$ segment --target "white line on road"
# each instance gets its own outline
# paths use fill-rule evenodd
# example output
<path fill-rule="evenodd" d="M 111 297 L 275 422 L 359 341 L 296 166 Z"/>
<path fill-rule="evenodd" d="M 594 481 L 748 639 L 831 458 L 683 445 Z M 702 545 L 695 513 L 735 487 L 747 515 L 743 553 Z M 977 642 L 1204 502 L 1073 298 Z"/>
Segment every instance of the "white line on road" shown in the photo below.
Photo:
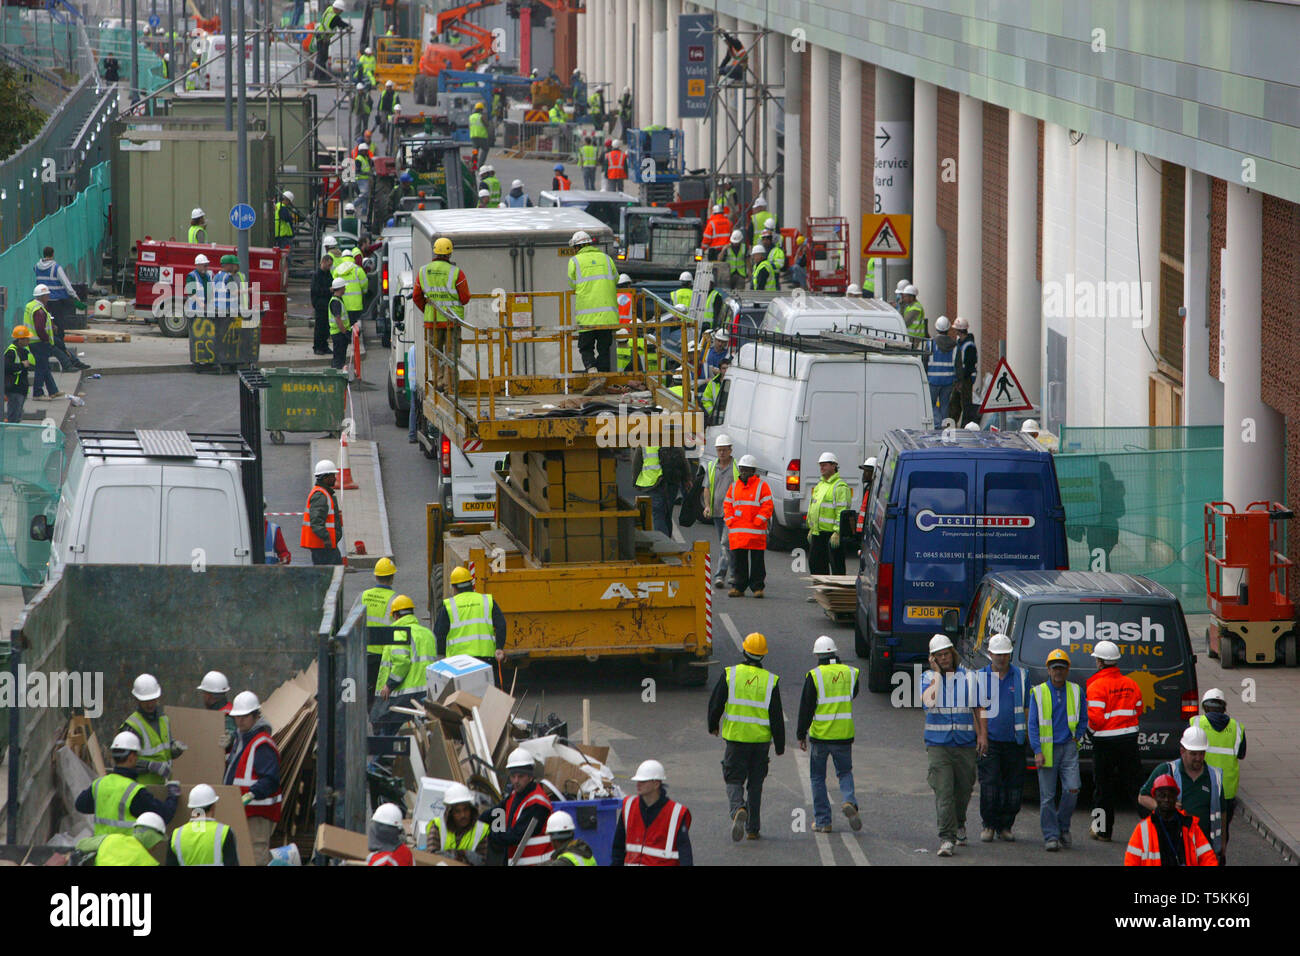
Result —
<path fill-rule="evenodd" d="M 809 759 L 807 753 L 799 749 L 797 741 L 791 744 L 794 754 L 797 770 L 803 790 L 806 806 L 810 806 L 812 802 L 812 795 L 809 771 Z M 833 866 L 837 865 L 831 849 L 829 835 L 824 833 L 812 833 L 823 866 Z"/>
<path fill-rule="evenodd" d="M 736 627 L 729 614 L 725 612 L 720 612 L 719 617 L 729 634 L 738 651 L 743 651 L 742 640 Z"/>
<path fill-rule="evenodd" d="M 846 847 L 855 864 L 859 866 L 870 866 L 871 864 L 856 839 L 848 833 L 842 833 L 841 836 Z"/>
<path fill-rule="evenodd" d="M 682 544 L 686 543 L 684 538 L 681 533 L 680 528 L 674 523 L 671 536 L 677 543 Z"/>

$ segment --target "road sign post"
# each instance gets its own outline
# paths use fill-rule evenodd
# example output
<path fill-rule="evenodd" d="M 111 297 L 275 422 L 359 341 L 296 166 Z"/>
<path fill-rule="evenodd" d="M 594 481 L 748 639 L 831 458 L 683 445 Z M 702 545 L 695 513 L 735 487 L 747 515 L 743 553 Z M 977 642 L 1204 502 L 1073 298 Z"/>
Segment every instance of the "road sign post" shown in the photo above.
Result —
<path fill-rule="evenodd" d="M 245 231 L 252 228 L 256 221 L 256 212 L 251 205 L 244 203 L 239 203 L 231 208 L 229 218 L 232 225 L 238 230 Z"/>

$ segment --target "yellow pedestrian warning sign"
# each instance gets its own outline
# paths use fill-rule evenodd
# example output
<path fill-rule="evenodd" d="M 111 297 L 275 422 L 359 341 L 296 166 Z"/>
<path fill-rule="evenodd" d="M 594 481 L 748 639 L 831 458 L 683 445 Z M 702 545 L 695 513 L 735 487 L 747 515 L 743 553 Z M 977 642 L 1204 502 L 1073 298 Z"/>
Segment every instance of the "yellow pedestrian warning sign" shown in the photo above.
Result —
<path fill-rule="evenodd" d="M 911 225 L 911 216 L 900 214 L 872 214 L 864 216 L 862 234 L 865 239 L 862 253 L 864 257 L 899 258 L 909 258 Z"/>

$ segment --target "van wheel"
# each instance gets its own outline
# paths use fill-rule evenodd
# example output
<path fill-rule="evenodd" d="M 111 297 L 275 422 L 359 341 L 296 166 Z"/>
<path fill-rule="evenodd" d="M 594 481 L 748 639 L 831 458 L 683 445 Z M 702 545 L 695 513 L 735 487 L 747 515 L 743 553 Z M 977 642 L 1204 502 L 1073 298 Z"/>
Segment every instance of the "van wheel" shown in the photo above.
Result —
<path fill-rule="evenodd" d="M 854 646 L 856 656 L 860 659 L 868 659 L 870 652 L 870 645 L 863 633 L 855 614 L 854 631 Z"/>
<path fill-rule="evenodd" d="M 1291 633 L 1282 639 L 1281 653 L 1279 656 L 1284 662 L 1287 667 L 1296 667 L 1298 663 L 1297 642 L 1297 637 L 1295 633 Z"/>
<path fill-rule="evenodd" d="M 868 689 L 875 693 L 884 693 L 889 691 L 892 668 L 889 662 L 883 658 L 880 645 L 875 639 L 868 639 L 870 647 L 867 680 Z"/>
<path fill-rule="evenodd" d="M 1236 665 L 1238 661 L 1235 651 L 1235 638 L 1227 633 L 1221 632 L 1219 647 L 1219 651 L 1220 665 L 1225 669 L 1233 669 Z"/>
<path fill-rule="evenodd" d="M 405 410 L 397 408 L 394 413 L 396 425 L 400 427 L 409 427 L 409 418 L 412 413 L 409 408 Z"/>
<path fill-rule="evenodd" d="M 395 411 L 397 410 L 397 404 L 395 392 L 391 378 L 387 383 L 387 393 L 389 408 Z"/>
<path fill-rule="evenodd" d="M 183 314 L 165 314 L 158 319 L 159 329 L 164 337 L 186 337 L 189 332 L 189 317 Z"/>

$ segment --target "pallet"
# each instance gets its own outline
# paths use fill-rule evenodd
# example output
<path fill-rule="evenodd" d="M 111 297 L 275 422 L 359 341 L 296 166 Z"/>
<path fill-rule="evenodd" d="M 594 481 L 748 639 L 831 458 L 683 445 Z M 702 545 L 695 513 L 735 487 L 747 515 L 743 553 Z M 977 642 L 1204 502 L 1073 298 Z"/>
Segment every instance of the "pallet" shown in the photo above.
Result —
<path fill-rule="evenodd" d="M 115 343 L 127 343 L 131 341 L 131 334 L 127 332 L 120 332 L 97 329 L 87 329 L 65 334 L 65 341 L 75 343 L 94 343 L 98 344 Z"/>

